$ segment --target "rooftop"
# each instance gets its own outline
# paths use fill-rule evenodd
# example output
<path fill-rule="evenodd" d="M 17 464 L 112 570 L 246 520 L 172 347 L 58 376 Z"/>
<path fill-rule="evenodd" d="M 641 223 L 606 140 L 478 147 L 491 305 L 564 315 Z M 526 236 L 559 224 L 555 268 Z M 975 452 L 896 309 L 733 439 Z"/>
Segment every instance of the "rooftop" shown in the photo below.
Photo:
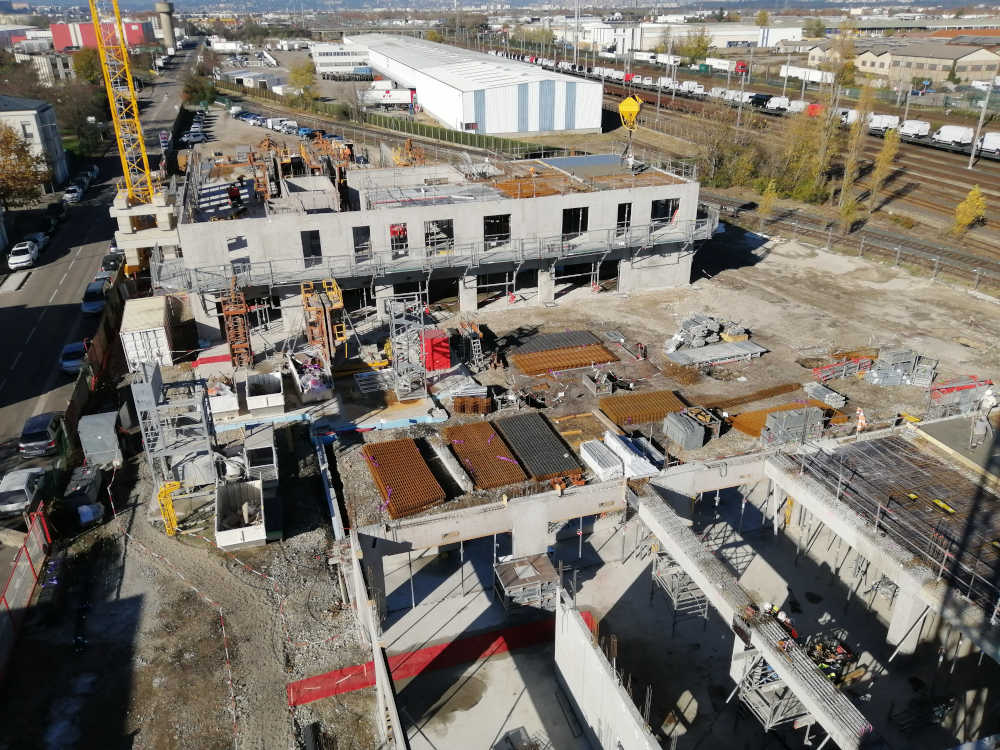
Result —
<path fill-rule="evenodd" d="M 42 109 L 50 105 L 49 103 L 41 100 L 5 95 L 0 95 L 0 112 L 9 112 L 30 111 Z"/>
<path fill-rule="evenodd" d="M 543 70 L 539 67 L 499 57 L 417 39 L 378 34 L 351 36 L 350 42 L 428 75 L 447 85 L 464 92 L 507 86 L 514 84 L 556 80 L 587 85 L 585 81 L 559 73 Z"/>

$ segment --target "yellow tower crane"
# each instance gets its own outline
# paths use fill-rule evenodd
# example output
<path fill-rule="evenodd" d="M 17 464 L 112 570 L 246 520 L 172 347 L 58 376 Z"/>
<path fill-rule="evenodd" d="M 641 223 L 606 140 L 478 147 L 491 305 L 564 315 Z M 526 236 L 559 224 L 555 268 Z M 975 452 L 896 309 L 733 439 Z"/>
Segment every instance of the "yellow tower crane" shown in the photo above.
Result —
<path fill-rule="evenodd" d="M 118 0 L 110 0 L 113 11 L 113 17 L 108 12 L 106 5 L 109 0 L 88 0 L 96 36 L 103 75 L 109 101 L 124 178 L 124 187 L 131 205 L 152 203 L 154 190 L 139 114 L 139 110 L 130 68 Z"/>

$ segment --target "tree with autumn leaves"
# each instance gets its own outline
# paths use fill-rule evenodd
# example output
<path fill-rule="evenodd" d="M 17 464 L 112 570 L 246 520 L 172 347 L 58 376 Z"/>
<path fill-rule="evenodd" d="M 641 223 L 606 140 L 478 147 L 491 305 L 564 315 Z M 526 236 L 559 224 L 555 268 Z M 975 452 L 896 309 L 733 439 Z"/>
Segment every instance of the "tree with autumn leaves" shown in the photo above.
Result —
<path fill-rule="evenodd" d="M 6 209 L 32 204 L 41 194 L 43 186 L 50 178 L 50 170 L 44 159 L 40 156 L 32 154 L 29 145 L 10 127 L 0 125 L 0 206 Z"/>

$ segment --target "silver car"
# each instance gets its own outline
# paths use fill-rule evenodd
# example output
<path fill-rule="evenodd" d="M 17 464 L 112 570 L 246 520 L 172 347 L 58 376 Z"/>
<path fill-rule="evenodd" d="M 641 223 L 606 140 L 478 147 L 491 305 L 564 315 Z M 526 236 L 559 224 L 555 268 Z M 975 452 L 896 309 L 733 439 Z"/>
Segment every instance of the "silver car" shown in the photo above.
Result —
<path fill-rule="evenodd" d="M 0 482 L 0 517 L 16 516 L 32 510 L 40 489 L 45 469 L 36 467 L 16 470 L 5 475 Z"/>

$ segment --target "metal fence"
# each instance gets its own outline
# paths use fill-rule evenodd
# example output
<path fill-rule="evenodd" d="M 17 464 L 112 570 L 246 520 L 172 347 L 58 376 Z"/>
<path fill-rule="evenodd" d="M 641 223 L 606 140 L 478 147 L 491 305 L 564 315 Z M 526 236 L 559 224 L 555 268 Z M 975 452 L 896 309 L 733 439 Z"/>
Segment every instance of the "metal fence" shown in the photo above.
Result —
<path fill-rule="evenodd" d="M 30 602 L 39 578 L 42 574 L 51 539 L 44 516 L 44 508 L 41 504 L 37 511 L 30 515 L 30 523 L 24 542 L 18 550 L 13 562 L 0 599 L 2 606 L 0 613 L 0 672 L 4 669 L 12 652 L 21 626 L 27 613 Z"/>

